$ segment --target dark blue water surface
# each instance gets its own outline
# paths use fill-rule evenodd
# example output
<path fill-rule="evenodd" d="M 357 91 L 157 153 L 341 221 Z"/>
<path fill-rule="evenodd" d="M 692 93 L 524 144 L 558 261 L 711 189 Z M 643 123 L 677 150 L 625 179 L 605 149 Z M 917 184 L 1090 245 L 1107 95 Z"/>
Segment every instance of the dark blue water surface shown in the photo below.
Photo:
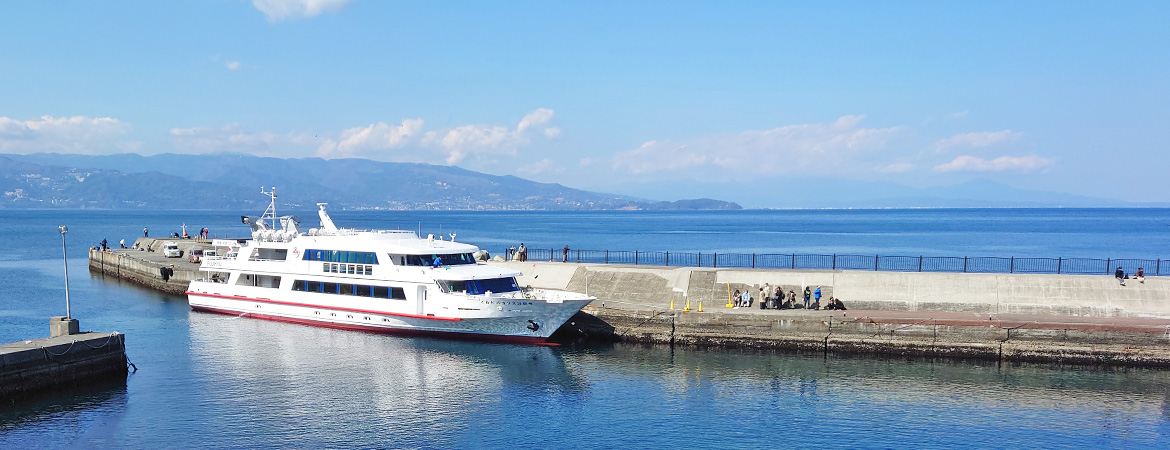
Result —
<path fill-rule="evenodd" d="M 597 347 L 532 347 L 393 337 L 191 312 L 184 298 L 162 294 L 88 272 L 84 250 L 102 239 L 132 241 L 148 225 L 153 235 L 176 230 L 182 222 L 220 234 L 244 235 L 238 212 L 0 211 L 0 343 L 47 335 L 47 317 L 65 312 L 59 224 L 66 224 L 72 308 L 83 329 L 126 332 L 128 354 L 139 369 L 125 382 L 0 406 L 0 448 L 567 448 L 1166 448 L 1170 443 L 1170 371 L 867 358 L 621 345 Z M 943 256 L 1036 256 L 1168 258 L 1170 211 L 1158 209 L 758 211 L 678 213 L 620 212 L 334 212 L 338 225 L 365 228 L 397 228 L 448 233 L 497 253 L 508 245 L 681 251 L 915 254 Z M 316 223 L 314 213 L 300 213 L 307 223 Z"/>

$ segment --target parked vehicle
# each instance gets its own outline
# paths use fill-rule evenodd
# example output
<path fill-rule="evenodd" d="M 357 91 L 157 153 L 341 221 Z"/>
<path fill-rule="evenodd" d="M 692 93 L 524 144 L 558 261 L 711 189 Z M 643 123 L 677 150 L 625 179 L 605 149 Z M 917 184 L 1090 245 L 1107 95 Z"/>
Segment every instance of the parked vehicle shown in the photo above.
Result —
<path fill-rule="evenodd" d="M 189 262 L 194 263 L 200 263 L 204 254 L 204 249 L 194 248 L 190 250 L 188 256 Z"/>
<path fill-rule="evenodd" d="M 182 256 L 182 252 L 177 244 L 173 241 L 166 241 L 163 245 L 163 253 L 164 257 L 171 258 L 177 258 Z"/>

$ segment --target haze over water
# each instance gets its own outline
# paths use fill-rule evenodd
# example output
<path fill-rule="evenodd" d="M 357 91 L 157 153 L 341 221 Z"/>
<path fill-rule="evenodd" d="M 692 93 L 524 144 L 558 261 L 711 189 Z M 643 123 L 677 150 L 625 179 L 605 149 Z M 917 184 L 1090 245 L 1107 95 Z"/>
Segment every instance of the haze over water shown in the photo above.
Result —
<path fill-rule="evenodd" d="M 87 272 L 85 248 L 103 239 L 132 242 L 149 225 L 153 236 L 178 229 L 178 223 L 242 237 L 241 212 L 0 211 L 0 233 L 8 245 L 0 255 L 0 343 L 47 335 L 47 317 L 64 313 L 59 224 L 67 224 L 72 306 L 83 330 L 126 332 L 129 358 L 139 369 L 122 385 L 89 390 L 79 397 L 57 397 L 0 409 L 0 448 L 249 448 L 256 447 L 517 448 L 938 448 L 1160 448 L 1170 442 L 1170 371 L 996 364 L 621 345 L 549 348 L 393 337 L 191 312 L 184 298 L 162 294 Z M 333 212 L 338 225 L 362 228 L 401 228 L 448 233 L 496 253 L 521 240 L 530 246 L 688 251 L 758 251 L 995 256 L 1167 257 L 1167 210 L 977 210 L 648 212 Z M 314 214 L 300 213 L 306 224 L 316 223 Z"/>

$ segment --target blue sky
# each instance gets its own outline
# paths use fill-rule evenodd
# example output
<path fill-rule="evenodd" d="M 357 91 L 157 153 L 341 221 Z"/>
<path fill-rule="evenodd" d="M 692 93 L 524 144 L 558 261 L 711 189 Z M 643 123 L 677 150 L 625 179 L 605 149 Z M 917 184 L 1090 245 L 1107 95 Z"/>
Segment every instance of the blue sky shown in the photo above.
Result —
<path fill-rule="evenodd" d="M 401 2 L 358 0 L 207 0 L 152 2 L 5 2 L 0 5 L 0 153 L 192 153 L 237 152 L 283 157 L 348 157 L 445 164 L 593 190 L 664 199 L 711 196 L 734 201 L 779 179 L 812 184 L 887 182 L 928 189 L 981 178 L 1023 188 L 1128 200 L 1170 202 L 1163 178 L 1170 160 L 1170 2 Z M 767 200 L 752 200 L 746 206 L 771 206 Z"/>

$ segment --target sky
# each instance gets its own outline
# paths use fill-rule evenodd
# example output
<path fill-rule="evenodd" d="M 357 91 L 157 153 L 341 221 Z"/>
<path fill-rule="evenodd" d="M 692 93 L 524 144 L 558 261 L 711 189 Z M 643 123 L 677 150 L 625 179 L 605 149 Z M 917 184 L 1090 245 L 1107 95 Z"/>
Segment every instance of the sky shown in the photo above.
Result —
<path fill-rule="evenodd" d="M 1163 178 L 1170 161 L 1170 2 L 991 1 L 979 2 L 598 1 L 414 2 L 359 0 L 198 0 L 93 2 L 66 0 L 50 2 L 0 2 L 0 153 L 241 153 L 288 158 L 361 158 L 446 165 L 586 189 L 656 199 L 714 197 L 766 208 L 786 193 L 771 191 L 781 180 L 816 185 L 888 183 L 927 189 L 982 179 L 1020 188 L 1124 200 L 1170 202 Z"/>

